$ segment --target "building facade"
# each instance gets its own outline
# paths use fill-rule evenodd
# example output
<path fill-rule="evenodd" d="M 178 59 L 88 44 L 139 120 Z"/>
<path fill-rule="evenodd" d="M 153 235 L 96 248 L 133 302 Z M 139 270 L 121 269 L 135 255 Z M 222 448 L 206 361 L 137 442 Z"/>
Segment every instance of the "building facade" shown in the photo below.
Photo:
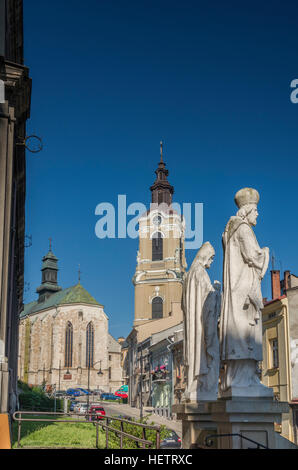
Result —
<path fill-rule="evenodd" d="M 298 277 L 292 274 L 287 270 L 284 274 L 284 279 L 280 280 L 280 272 L 276 270 L 271 271 L 272 293 L 272 301 L 264 301 L 264 307 L 262 316 L 263 322 L 263 347 L 262 380 L 265 385 L 273 388 L 275 398 L 280 401 L 288 402 L 290 406 L 290 410 L 289 414 L 283 414 L 281 426 L 277 425 L 277 430 L 285 437 L 298 445 Z"/>
<path fill-rule="evenodd" d="M 173 386 L 173 399 L 172 397 L 173 404 L 178 404 L 182 402 L 183 397 L 186 387 L 186 379 L 184 361 L 184 325 L 182 322 L 181 328 L 174 332 L 173 343 L 170 347 L 172 355 L 172 367 L 173 371 L 172 376 Z"/>
<path fill-rule="evenodd" d="M 26 136 L 26 122 L 30 114 L 31 90 L 31 81 L 28 68 L 24 66 L 23 41 L 23 0 L 0 0 L 0 414 L 12 413 L 16 408 L 17 399 L 18 318 L 23 306 L 24 272 L 25 218 L 26 169 L 24 141 Z"/>
<path fill-rule="evenodd" d="M 172 418 L 172 406 L 175 402 L 174 395 L 174 391 L 176 376 L 175 363 L 173 353 L 173 346 L 175 342 L 175 338 L 179 332 L 183 331 L 183 323 L 179 324 L 157 333 L 153 334 L 151 338 L 151 344 L 149 349 L 150 353 L 151 395 L 151 402 L 154 413 L 167 418 Z"/>
<path fill-rule="evenodd" d="M 108 318 L 104 311 L 104 307 L 93 298 L 80 283 L 74 286 L 64 289 L 59 286 L 57 281 L 58 261 L 51 249 L 43 259 L 42 272 L 42 284 L 37 288 L 38 300 L 25 305 L 20 317 L 19 334 L 19 353 L 18 368 L 20 380 L 32 385 L 42 385 L 60 390 L 79 387 L 94 389 L 101 389 L 107 392 L 114 392 L 123 384 L 121 362 L 121 346 L 108 332 Z"/>

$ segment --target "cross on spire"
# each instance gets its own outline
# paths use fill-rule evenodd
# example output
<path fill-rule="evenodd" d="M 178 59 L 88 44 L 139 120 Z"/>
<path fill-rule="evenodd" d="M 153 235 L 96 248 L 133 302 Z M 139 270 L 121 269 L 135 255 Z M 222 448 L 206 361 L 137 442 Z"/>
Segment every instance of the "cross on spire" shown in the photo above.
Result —
<path fill-rule="evenodd" d="M 163 160 L 163 146 L 164 142 L 160 140 L 160 161 L 157 169 L 155 173 L 157 177 L 154 183 L 150 188 L 152 195 L 152 203 L 156 203 L 158 204 L 165 203 L 169 205 L 172 203 L 172 196 L 174 192 L 174 188 L 170 184 L 167 179 L 168 173 L 165 162 Z"/>
<path fill-rule="evenodd" d="M 52 251 L 52 239 L 50 236 L 49 241 L 49 251 Z"/>
<path fill-rule="evenodd" d="M 81 275 L 80 264 L 77 266 L 79 266 L 78 273 L 78 282 L 80 285 Z"/>
<path fill-rule="evenodd" d="M 163 141 L 160 141 L 160 148 L 161 162 L 163 162 Z"/>

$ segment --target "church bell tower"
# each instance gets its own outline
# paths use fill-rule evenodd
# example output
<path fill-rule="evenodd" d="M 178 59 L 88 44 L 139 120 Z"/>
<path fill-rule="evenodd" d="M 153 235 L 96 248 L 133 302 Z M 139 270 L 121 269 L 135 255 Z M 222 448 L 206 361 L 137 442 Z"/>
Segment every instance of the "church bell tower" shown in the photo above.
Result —
<path fill-rule="evenodd" d="M 53 253 L 51 247 L 51 239 L 50 241 L 49 252 L 44 256 L 42 260 L 43 262 L 41 270 L 42 274 L 42 282 L 40 286 L 35 291 L 39 294 L 38 302 L 42 302 L 54 293 L 62 289 L 58 284 L 57 276 L 58 270 L 58 259 Z"/>
<path fill-rule="evenodd" d="M 139 248 L 137 256 L 137 264 L 133 281 L 135 288 L 135 310 L 134 327 L 148 322 L 172 316 L 174 304 L 180 308 L 183 279 L 186 267 L 184 243 L 184 225 L 181 215 L 172 208 L 172 197 L 174 193 L 174 188 L 167 179 L 169 172 L 163 159 L 163 146 L 161 141 L 160 148 L 160 161 L 156 170 L 156 179 L 150 189 L 152 194 L 150 210 L 139 218 Z"/>

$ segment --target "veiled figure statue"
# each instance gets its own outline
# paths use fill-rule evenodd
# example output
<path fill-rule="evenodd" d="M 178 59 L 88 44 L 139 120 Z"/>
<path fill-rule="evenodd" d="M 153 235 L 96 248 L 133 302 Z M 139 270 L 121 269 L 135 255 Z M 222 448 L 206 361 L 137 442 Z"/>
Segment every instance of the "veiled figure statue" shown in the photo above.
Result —
<path fill-rule="evenodd" d="M 184 398 L 191 401 L 216 400 L 217 396 L 219 375 L 219 353 L 218 320 L 220 312 L 220 283 L 216 280 L 213 287 L 206 270 L 210 267 L 215 255 L 214 249 L 210 243 L 206 241 L 199 250 L 187 274 L 184 282 L 182 298 L 182 309 L 184 313 L 184 359 L 187 372 L 187 388 L 184 395 Z"/>
<path fill-rule="evenodd" d="M 258 362 L 262 360 L 262 331 L 261 310 L 263 306 L 261 287 L 261 281 L 267 270 L 269 259 L 269 248 L 260 248 L 252 227 L 255 226 L 258 214 L 257 207 L 259 200 L 259 193 L 253 188 L 242 188 L 235 196 L 235 202 L 239 209 L 236 216 L 232 216 L 228 222 L 223 235 L 224 264 L 223 281 L 223 296 L 220 326 L 221 359 L 224 365 L 224 371 L 221 377 L 221 391 L 231 395 L 254 396 L 271 395 L 271 390 L 261 384 L 257 371 Z"/>

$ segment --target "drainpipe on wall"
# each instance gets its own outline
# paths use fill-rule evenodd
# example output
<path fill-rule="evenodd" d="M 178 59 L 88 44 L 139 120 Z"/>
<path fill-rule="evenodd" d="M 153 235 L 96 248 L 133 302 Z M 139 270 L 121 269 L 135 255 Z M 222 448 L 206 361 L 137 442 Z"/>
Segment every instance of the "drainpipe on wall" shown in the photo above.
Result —
<path fill-rule="evenodd" d="M 170 384 L 171 390 L 170 388 L 169 407 L 169 417 L 172 418 L 172 414 L 173 392 L 173 361 L 172 346 L 174 343 L 175 342 L 171 340 L 170 337 L 166 337 L 167 340 L 170 344 L 167 345 L 167 350 L 169 351 L 171 364 L 171 380 Z"/>

